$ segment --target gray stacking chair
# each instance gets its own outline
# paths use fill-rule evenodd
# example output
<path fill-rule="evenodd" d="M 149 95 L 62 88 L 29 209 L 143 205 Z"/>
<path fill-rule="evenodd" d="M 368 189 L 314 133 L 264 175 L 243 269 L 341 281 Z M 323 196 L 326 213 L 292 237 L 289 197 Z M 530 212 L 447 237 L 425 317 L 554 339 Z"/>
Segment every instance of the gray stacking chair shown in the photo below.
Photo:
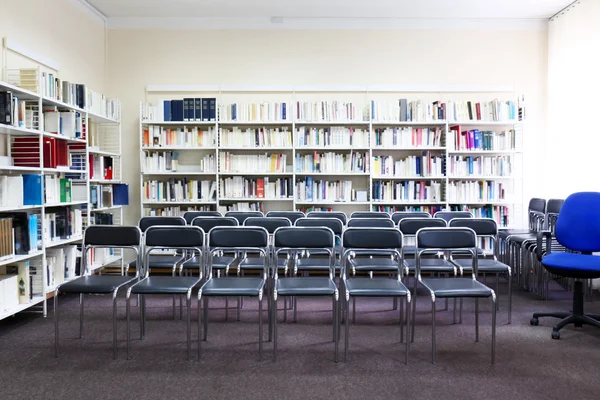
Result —
<path fill-rule="evenodd" d="M 338 311 L 339 292 L 334 280 L 335 274 L 334 261 L 335 257 L 334 253 L 335 239 L 334 233 L 331 229 L 324 227 L 303 227 L 296 226 L 279 228 L 275 231 L 274 238 L 275 258 L 283 254 L 293 254 L 303 250 L 325 250 L 328 254 L 329 270 L 327 276 L 303 277 L 290 277 L 279 279 L 277 269 L 275 269 L 274 286 L 271 309 L 274 314 L 272 318 L 274 343 L 274 359 L 277 360 L 277 302 L 279 297 L 315 296 L 331 297 L 333 305 L 333 340 L 335 344 L 335 363 L 338 359 L 339 309 Z M 294 321 L 297 321 L 297 305 L 294 309 Z"/>
<path fill-rule="evenodd" d="M 230 212 L 226 212 L 225 217 L 232 217 L 238 220 L 238 225 L 241 226 L 243 225 L 246 218 L 253 217 L 264 217 L 263 213 L 259 211 L 228 211 Z"/>
<path fill-rule="evenodd" d="M 339 219 L 345 227 L 348 218 L 347 218 L 346 214 L 342 212 L 328 211 L 312 211 L 314 212 L 310 212 L 305 216 L 308 218 L 320 218 L 318 219 L 326 218 L 330 218 Z"/>
<path fill-rule="evenodd" d="M 127 292 L 127 358 L 131 360 L 130 344 L 131 340 L 130 325 L 130 305 L 131 295 L 140 295 L 142 300 L 140 304 L 140 339 L 144 340 L 146 331 L 145 296 L 149 294 L 178 295 L 186 295 L 187 305 L 187 349 L 188 361 L 191 357 L 191 297 L 192 291 L 203 279 L 202 261 L 197 262 L 198 277 L 172 276 L 151 276 L 149 262 L 151 253 L 156 250 L 175 249 L 182 251 L 189 251 L 199 254 L 199 258 L 203 256 L 204 242 L 204 232 L 200 228 L 193 226 L 152 226 L 147 229 L 144 235 L 144 244 L 145 248 L 144 257 L 144 278 L 130 287 Z"/>
<path fill-rule="evenodd" d="M 85 230 L 82 243 L 82 252 L 80 272 L 80 277 L 58 286 L 54 293 L 55 353 L 55 357 L 58 357 L 59 349 L 59 328 L 58 297 L 59 293 L 72 293 L 80 295 L 80 313 L 79 338 L 83 337 L 83 326 L 84 294 L 91 294 L 100 295 L 107 294 L 112 294 L 113 312 L 113 356 L 116 360 L 117 352 L 117 296 L 119 289 L 138 280 L 140 272 L 137 268 L 135 276 L 121 275 L 92 275 L 87 263 L 89 250 L 95 248 L 117 248 L 134 250 L 139 261 L 142 233 L 138 227 L 125 226 L 92 225 Z M 138 260 L 137 266 L 142 265 Z"/>
<path fill-rule="evenodd" d="M 348 317 L 350 298 L 361 297 L 391 297 L 397 299 L 406 298 L 406 315 L 409 315 L 411 297 L 410 292 L 402 282 L 402 275 L 403 265 L 401 251 L 403 240 L 401 232 L 393 227 L 385 228 L 349 228 L 345 230 L 342 239 L 343 250 L 342 263 L 342 284 L 341 290 L 344 295 L 345 301 L 342 305 L 346 313 L 345 324 L 345 337 L 344 360 L 347 360 L 349 341 L 349 328 L 350 322 Z M 379 278 L 373 279 L 361 277 L 359 278 L 349 277 L 346 268 L 348 258 L 353 254 L 382 256 L 382 253 L 387 253 L 396 264 L 396 279 Z M 405 363 L 408 363 L 408 352 L 409 348 L 408 331 L 410 321 L 408 317 L 406 336 Z M 404 340 L 402 305 L 400 308 L 400 318 L 401 341 Z"/>
<path fill-rule="evenodd" d="M 433 218 L 439 218 L 443 219 L 447 222 L 455 218 L 473 218 L 473 214 L 471 212 L 467 211 L 439 211 L 434 214 Z"/>
<path fill-rule="evenodd" d="M 477 239 L 475 232 L 469 228 L 423 228 L 418 231 L 416 237 L 417 252 L 416 257 L 416 273 L 418 282 L 429 292 L 432 303 L 432 364 L 436 359 L 436 334 L 435 330 L 436 318 L 436 310 L 435 303 L 438 298 L 475 298 L 475 341 L 479 342 L 479 298 L 492 298 L 492 326 L 491 363 L 495 363 L 496 310 L 496 296 L 493 290 L 476 280 L 478 272 Z M 469 278 L 445 278 L 423 279 L 421 275 L 421 259 L 424 254 L 431 251 L 450 252 L 458 250 L 468 250 L 471 254 L 473 276 Z M 417 296 L 415 296 L 413 303 L 413 322 Z M 414 336 L 414 322 L 411 329 Z"/>
<path fill-rule="evenodd" d="M 388 219 L 380 218 L 368 218 L 351 218 L 348 222 L 347 226 L 348 228 L 352 227 L 357 228 L 369 228 L 367 227 L 376 228 L 393 228 L 396 226 L 391 219 L 387 218 Z"/>
<path fill-rule="evenodd" d="M 391 218 L 395 225 L 399 225 L 398 224 L 401 219 L 408 218 L 430 218 L 432 217 L 430 213 L 426 212 L 416 212 L 406 211 L 402 211 L 400 212 L 394 212 L 391 216 Z"/>
<path fill-rule="evenodd" d="M 381 219 L 390 219 L 390 215 L 386 212 L 370 211 L 356 211 L 351 214 L 350 218 L 353 219 L 369 218 L 370 219 L 376 218 Z"/>
<path fill-rule="evenodd" d="M 267 281 L 268 265 L 269 233 L 265 228 L 244 226 L 242 227 L 214 227 L 208 234 L 208 268 L 207 281 L 203 284 L 198 293 L 198 358 L 201 358 L 201 348 L 202 332 L 200 320 L 204 322 L 203 339 L 207 340 L 208 324 L 208 315 L 209 297 L 254 297 L 258 299 L 259 337 L 259 359 L 262 360 L 263 335 L 263 321 L 262 302 L 264 289 Z M 231 277 L 213 278 L 212 265 L 213 256 L 219 251 L 228 251 L 233 249 L 253 253 L 258 253 L 262 259 L 262 273 L 257 277 Z"/>
<path fill-rule="evenodd" d="M 183 214 L 183 217 L 188 225 L 192 225 L 191 224 L 194 218 L 199 217 L 222 217 L 221 213 L 217 211 L 188 211 Z"/>
<path fill-rule="evenodd" d="M 449 227 L 459 227 L 472 229 L 479 239 L 491 239 L 493 248 L 496 246 L 498 228 L 495 220 L 487 218 L 458 218 L 450 221 Z M 495 253 L 493 253 L 491 258 L 478 257 L 477 263 L 478 265 L 478 272 L 484 274 L 494 274 L 496 277 L 496 294 L 498 294 L 499 288 L 499 276 L 503 273 L 507 273 L 508 285 L 508 324 L 511 324 L 512 285 L 511 267 L 497 260 Z M 451 261 L 460 269 L 460 276 L 463 276 L 464 272 L 473 273 L 472 262 L 470 258 L 455 258 L 454 255 Z"/>
<path fill-rule="evenodd" d="M 400 220 L 398 226 L 405 238 L 415 238 L 418 231 L 423 228 L 446 227 L 447 225 L 445 220 L 438 218 L 408 218 Z M 437 253 L 429 251 L 426 255 L 430 257 L 421 259 L 421 271 L 434 274 L 444 273 L 456 275 L 457 270 L 456 266 L 449 261 L 442 257 L 439 257 Z M 416 271 L 416 258 L 414 257 L 416 250 L 416 246 L 405 246 L 403 249 L 403 256 L 404 264 L 409 273 Z"/>
<path fill-rule="evenodd" d="M 320 271 L 326 273 L 329 269 L 329 255 L 328 251 L 324 249 L 315 248 L 309 251 L 296 252 L 294 256 L 294 271 L 293 275 L 297 275 L 298 272 L 305 273 L 316 272 Z M 301 218 L 296 221 L 295 226 L 304 227 L 325 227 L 331 229 L 335 236 L 336 245 L 334 247 L 334 253 L 335 269 L 340 270 L 340 262 L 338 257 L 341 252 L 341 247 L 336 244 L 341 243 L 341 237 L 344 227 L 340 218 L 319 218 L 313 217 L 311 218 Z M 301 253 L 305 253 L 306 257 L 300 257 Z"/>
<path fill-rule="evenodd" d="M 272 236 L 277 228 L 289 226 L 293 226 L 289 219 L 281 217 L 249 217 L 244 222 L 244 226 L 253 226 L 265 228 L 268 231 L 270 239 L 269 244 L 270 249 L 269 256 L 271 262 L 270 267 L 275 268 L 274 259 L 272 259 Z M 258 269 L 262 269 L 263 265 L 262 257 L 250 256 L 246 253 L 245 257 L 240 262 L 238 265 L 238 273 L 245 271 L 243 270 Z M 287 275 L 287 269 L 289 266 L 289 260 L 283 259 L 279 259 L 277 262 L 277 268 L 285 270 Z M 271 272 L 268 276 L 272 276 Z"/>
<path fill-rule="evenodd" d="M 293 225 L 297 219 L 302 218 L 306 216 L 303 212 L 299 211 L 268 211 L 265 217 L 286 218 L 290 220 L 292 224 Z"/>

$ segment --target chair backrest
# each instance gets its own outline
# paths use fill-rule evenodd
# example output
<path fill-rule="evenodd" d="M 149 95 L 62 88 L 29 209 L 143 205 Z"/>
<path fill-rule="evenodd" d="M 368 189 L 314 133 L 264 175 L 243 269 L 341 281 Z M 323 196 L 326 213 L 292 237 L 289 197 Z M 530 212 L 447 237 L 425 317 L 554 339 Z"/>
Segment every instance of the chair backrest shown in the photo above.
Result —
<path fill-rule="evenodd" d="M 600 192 L 579 192 L 570 195 L 566 198 L 558 216 L 555 232 L 556 238 L 560 244 L 571 250 L 589 253 L 600 251 Z"/>
<path fill-rule="evenodd" d="M 529 229 L 537 231 L 543 229 L 543 225 L 545 224 L 546 200 L 541 198 L 532 198 L 529 202 L 528 208 L 529 218 Z"/>
<path fill-rule="evenodd" d="M 547 203 L 546 214 L 546 226 L 545 228 L 554 232 L 557 219 L 565 200 L 561 199 L 549 199 Z"/>
<path fill-rule="evenodd" d="M 419 280 L 421 279 L 420 274 L 420 261 L 422 255 L 435 251 L 452 252 L 467 253 L 471 255 L 473 271 L 472 280 L 477 276 L 477 237 L 475 233 L 472 229 L 464 227 L 446 227 L 444 228 L 423 228 L 418 231 L 416 235 L 416 244 L 417 250 L 416 255 L 416 272 Z"/>
<path fill-rule="evenodd" d="M 400 212 L 394 212 L 391 217 L 393 221 L 396 225 L 400 222 L 399 221 L 405 218 L 431 218 L 431 214 L 427 212 L 417 212 L 404 211 Z"/>
<path fill-rule="evenodd" d="M 243 225 L 243 224 L 245 220 L 246 219 L 250 217 L 262 217 L 264 216 L 262 212 L 258 211 L 228 211 L 230 212 L 226 212 L 225 217 L 232 217 L 238 220 L 238 225 Z"/>
<path fill-rule="evenodd" d="M 292 224 L 293 225 L 297 219 L 306 217 L 304 213 L 300 211 L 268 211 L 265 217 L 286 218 L 290 220 Z"/>
<path fill-rule="evenodd" d="M 103 247 L 119 248 L 123 249 L 128 248 L 134 250 L 138 259 L 137 265 L 136 276 L 140 271 L 140 252 L 142 240 L 142 233 L 139 227 L 133 226 L 94 225 L 90 225 L 84 232 L 83 239 L 83 251 L 84 255 L 82 258 L 83 266 L 80 270 L 80 276 L 88 274 L 87 265 L 88 258 L 86 253 L 90 248 Z"/>
<path fill-rule="evenodd" d="M 193 219 L 192 224 L 194 226 L 200 227 L 207 234 L 212 228 L 220 226 L 238 226 L 238 220 L 232 217 L 197 217 Z"/>
<path fill-rule="evenodd" d="M 347 221 L 347 217 L 345 213 L 341 212 L 329 211 L 312 211 L 307 214 L 307 218 L 331 218 L 338 219 L 343 223 L 341 224 L 346 225 Z"/>
<path fill-rule="evenodd" d="M 183 217 L 167 216 L 157 216 L 155 217 L 142 217 L 139 221 L 139 227 L 143 233 L 149 228 L 153 226 L 185 226 L 186 222 Z"/>
<path fill-rule="evenodd" d="M 277 228 L 289 226 L 293 226 L 290 220 L 286 218 L 280 217 L 249 217 L 244 222 L 244 226 L 255 226 L 265 228 L 269 234 L 273 234 Z"/>
<path fill-rule="evenodd" d="M 434 218 L 439 218 L 443 219 L 447 222 L 455 218 L 473 218 L 473 214 L 471 212 L 467 211 L 439 211 L 434 214 Z"/>
<path fill-rule="evenodd" d="M 487 239 L 491 241 L 490 249 L 494 249 L 496 245 L 498 230 L 496 221 L 490 218 L 456 218 L 451 220 L 448 224 L 449 227 L 462 228 L 469 228 L 473 230 L 477 236 L 483 240 Z M 484 249 L 486 245 L 484 241 Z M 494 253 L 494 260 L 495 258 L 495 251 Z"/>
<path fill-rule="evenodd" d="M 196 226 L 176 225 L 171 226 L 165 225 L 155 225 L 148 227 L 144 235 L 144 243 L 146 250 L 144 257 L 144 263 L 145 275 L 148 276 L 150 271 L 149 264 L 150 259 L 148 256 L 153 250 L 166 249 L 191 250 L 202 255 L 205 243 L 204 231 L 200 228 Z M 198 263 L 200 278 L 202 277 L 202 263 L 199 261 Z M 196 257 L 200 260 L 203 257 Z"/>
<path fill-rule="evenodd" d="M 351 214 L 350 218 L 352 219 L 367 218 L 371 219 L 375 218 L 384 219 L 390 219 L 390 215 L 386 212 L 370 211 L 363 212 L 365 211 L 356 211 Z"/>
<path fill-rule="evenodd" d="M 331 280 L 335 275 L 335 264 L 334 260 L 335 256 L 334 248 L 335 244 L 335 236 L 332 230 L 323 226 L 295 226 L 279 228 L 275 231 L 274 238 L 274 247 L 277 249 L 274 257 L 279 258 L 281 253 L 286 253 L 289 257 L 292 253 L 294 254 L 299 250 L 315 250 L 326 251 L 329 259 L 329 276 Z M 274 268 L 275 277 L 277 280 L 277 268 Z"/>
<path fill-rule="evenodd" d="M 394 228 L 395 226 L 394 222 L 390 218 L 385 219 L 381 218 L 351 218 L 348 222 L 348 228 Z"/>
<path fill-rule="evenodd" d="M 183 214 L 183 217 L 188 225 L 192 225 L 191 224 L 194 218 L 199 217 L 221 217 L 222 215 L 220 212 L 216 211 L 188 211 Z"/>
<path fill-rule="evenodd" d="M 208 240 L 207 245 L 210 250 L 207 264 L 208 266 L 208 276 L 212 278 L 212 265 L 211 260 L 215 252 L 222 250 L 249 251 L 247 252 L 258 253 L 264 258 L 264 274 L 263 276 L 266 280 L 268 265 L 268 257 L 269 235 L 268 231 L 264 227 L 250 226 L 218 226 L 211 229 L 208 233 Z"/>
<path fill-rule="evenodd" d="M 358 254 L 362 256 L 368 256 L 372 255 L 381 256 L 382 253 L 392 255 L 398 263 L 397 277 L 401 280 L 402 274 L 402 255 L 403 237 L 401 232 L 396 228 L 354 228 L 350 227 L 344 231 L 342 238 L 342 245 L 344 250 L 342 258 L 342 263 L 343 269 L 342 276 L 346 280 L 346 263 L 351 253 Z"/>
<path fill-rule="evenodd" d="M 415 236 L 417 232 L 421 229 L 426 228 L 440 228 L 447 227 L 447 223 L 446 220 L 439 218 L 407 218 L 399 221 L 398 227 L 404 236 Z"/>
<path fill-rule="evenodd" d="M 337 218 L 315 218 L 317 217 L 309 218 L 308 217 L 296 220 L 295 226 L 304 227 L 325 227 L 331 229 L 335 235 L 341 237 L 343 230 L 343 224 L 341 220 Z"/>

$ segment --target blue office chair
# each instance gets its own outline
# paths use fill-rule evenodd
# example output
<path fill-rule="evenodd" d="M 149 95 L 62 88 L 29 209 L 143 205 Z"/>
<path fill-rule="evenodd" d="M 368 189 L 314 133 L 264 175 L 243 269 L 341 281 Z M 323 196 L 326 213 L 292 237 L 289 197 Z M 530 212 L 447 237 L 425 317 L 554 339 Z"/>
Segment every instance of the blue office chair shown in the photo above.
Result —
<path fill-rule="evenodd" d="M 537 256 L 546 270 L 551 274 L 575 280 L 573 299 L 573 312 L 565 312 L 534 313 L 530 323 L 535 326 L 539 324 L 539 317 L 547 317 L 562 318 L 560 322 L 553 327 L 552 339 L 560 339 L 560 330 L 571 323 L 580 328 L 584 323 L 600 328 L 600 315 L 584 314 L 583 284 L 581 280 L 600 278 L 600 257 L 591 254 L 600 251 L 600 192 L 581 192 L 570 195 L 565 201 L 559 213 L 555 228 L 555 236 L 557 241 L 567 249 L 574 252 L 551 252 L 551 231 L 538 232 Z M 545 237 L 545 247 L 543 242 Z"/>

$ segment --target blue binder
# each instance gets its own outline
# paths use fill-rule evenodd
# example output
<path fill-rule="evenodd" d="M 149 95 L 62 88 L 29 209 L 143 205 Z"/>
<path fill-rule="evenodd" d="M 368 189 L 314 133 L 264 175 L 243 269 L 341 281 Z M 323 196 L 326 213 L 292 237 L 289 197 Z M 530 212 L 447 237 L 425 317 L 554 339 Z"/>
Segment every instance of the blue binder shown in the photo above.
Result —
<path fill-rule="evenodd" d="M 23 180 L 23 205 L 42 205 L 42 176 L 35 174 L 22 174 Z"/>
<path fill-rule="evenodd" d="M 129 205 L 128 186 L 128 184 L 114 184 L 113 187 L 113 205 Z"/>

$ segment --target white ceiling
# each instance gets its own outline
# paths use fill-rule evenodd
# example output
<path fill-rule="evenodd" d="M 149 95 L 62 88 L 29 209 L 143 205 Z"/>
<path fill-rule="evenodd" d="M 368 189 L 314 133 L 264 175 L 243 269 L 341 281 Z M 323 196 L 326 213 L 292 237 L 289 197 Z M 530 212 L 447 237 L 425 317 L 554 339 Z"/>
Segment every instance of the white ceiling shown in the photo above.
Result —
<path fill-rule="evenodd" d="M 376 18 L 465 19 L 479 18 L 488 19 L 547 19 L 571 3 L 574 0 L 86 0 L 108 18 L 139 17 L 185 18 L 228 18 L 259 17 L 328 18 Z"/>

